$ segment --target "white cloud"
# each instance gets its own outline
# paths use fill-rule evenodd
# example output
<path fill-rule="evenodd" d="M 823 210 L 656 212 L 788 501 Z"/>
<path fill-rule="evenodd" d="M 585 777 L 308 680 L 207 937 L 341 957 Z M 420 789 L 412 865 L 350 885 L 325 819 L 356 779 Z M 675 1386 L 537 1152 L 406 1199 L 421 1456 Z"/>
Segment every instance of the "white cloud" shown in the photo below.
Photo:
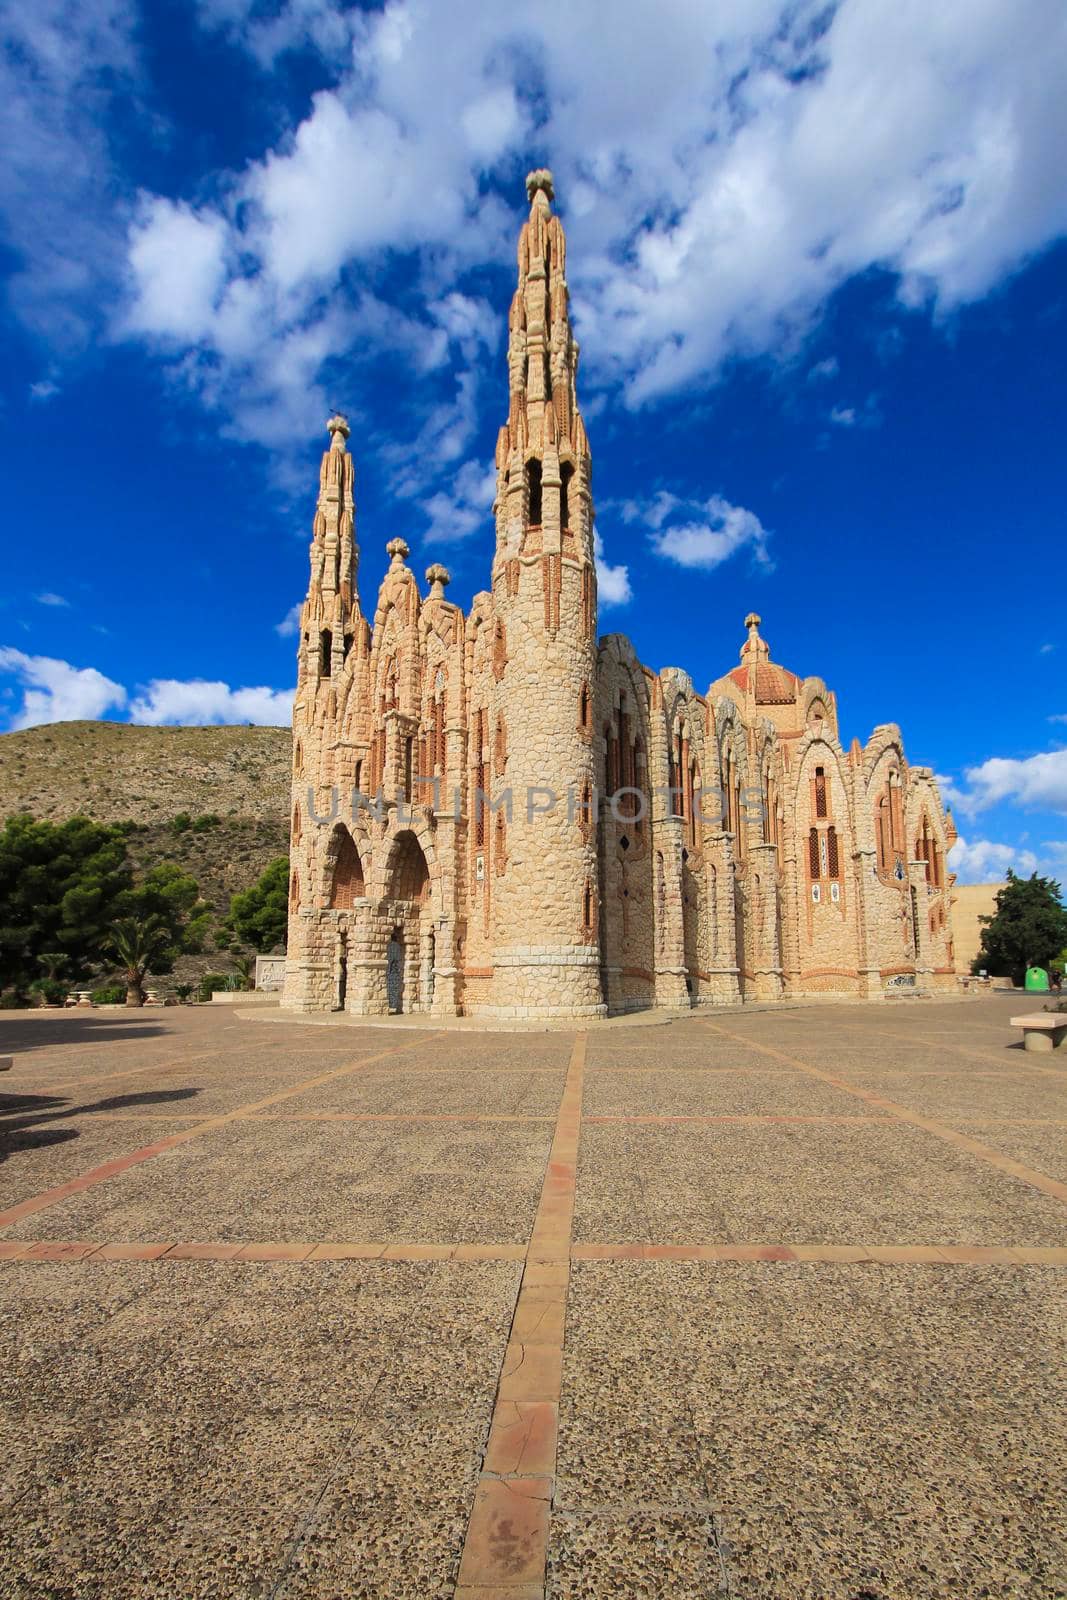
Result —
<path fill-rule="evenodd" d="M 297 602 L 288 611 L 282 621 L 275 625 L 275 632 L 282 637 L 288 637 L 295 636 L 299 630 L 302 607 L 302 602 Z"/>
<path fill-rule="evenodd" d="M 830 356 L 816 363 L 808 370 L 807 377 L 809 382 L 817 382 L 827 380 L 836 376 L 839 371 L 839 362 L 836 356 Z"/>
<path fill-rule="evenodd" d="M 970 842 L 960 836 L 950 850 L 948 858 L 950 869 L 956 873 L 958 882 L 967 884 L 1003 881 L 1009 868 L 1019 875 L 1028 875 L 1038 869 L 1038 858 L 1031 850 L 983 839 Z"/>
<path fill-rule="evenodd" d="M 685 500 L 667 491 L 659 491 L 650 501 L 625 501 L 620 509 L 624 522 L 642 524 L 648 529 L 651 545 L 658 555 L 683 567 L 710 571 L 740 551 L 747 549 L 757 564 L 770 568 L 771 561 L 767 548 L 768 533 L 755 513 L 731 503 L 719 494 L 704 501 Z"/>
<path fill-rule="evenodd" d="M 131 233 L 129 259 L 136 293 L 126 321 L 127 329 L 186 344 L 195 343 L 212 329 L 217 301 L 226 275 L 227 225 L 222 216 L 209 211 L 199 212 L 182 202 L 175 203 L 159 197 L 145 197 Z"/>
<path fill-rule="evenodd" d="M 602 537 L 598 530 L 594 529 L 594 555 L 597 579 L 598 608 L 608 608 L 627 604 L 633 598 L 628 565 L 611 565 L 606 562 Z"/>
<path fill-rule="evenodd" d="M 293 691 L 276 691 L 265 687 L 231 688 L 223 682 L 163 679 L 151 681 L 130 704 L 130 721 L 137 724 L 159 725 L 166 724 L 194 725 L 251 723 L 272 726 L 287 725 L 292 718 Z"/>
<path fill-rule="evenodd" d="M 848 428 L 854 427 L 857 422 L 857 414 L 854 407 L 835 407 L 830 411 L 829 419 L 832 424 Z"/>
<path fill-rule="evenodd" d="M 136 112 L 139 71 L 135 39 L 140 17 L 134 0 L 33 0 L 33 4 L 7 3 L 3 8 L 4 47 L 0 54 L 0 236 L 17 263 L 6 290 L 18 317 L 59 356 L 82 350 L 101 321 L 120 276 L 123 251 L 123 208 L 103 124 L 108 107 L 122 99 L 128 110 Z M 53 384 L 31 385 L 31 397 L 42 401 L 57 391 Z"/>
<path fill-rule="evenodd" d="M 308 430 L 319 406 L 295 407 L 287 359 L 249 361 L 249 346 L 279 345 L 333 316 L 331 339 L 311 342 L 298 381 L 316 385 L 322 364 L 365 336 L 338 279 L 352 263 L 373 269 L 386 252 L 412 253 L 421 267 L 412 317 L 430 330 L 433 299 L 456 287 L 467 267 L 511 258 L 518 196 L 505 206 L 481 182 L 514 170 L 530 146 L 529 123 L 536 103 L 537 146 L 552 162 L 571 235 L 571 276 L 582 339 L 598 382 L 620 382 L 633 405 L 710 380 L 727 357 L 780 350 L 848 276 L 882 265 L 898 274 L 903 299 L 945 310 L 982 295 L 1067 226 L 1067 195 L 1060 179 L 1060 152 L 1067 137 L 1067 103 L 1060 92 L 1067 44 L 1067 13 L 1040 0 L 948 0 L 934 9 L 911 0 L 873 10 L 858 0 L 823 9 L 812 0 L 726 0 L 711 13 L 702 0 L 617 0 L 609 29 L 595 8 L 562 11 L 560 2 L 469 0 L 459 29 L 450 8 L 397 0 L 380 10 L 352 13 L 324 0 L 288 0 L 268 22 L 249 0 L 200 0 L 200 16 L 269 65 L 288 49 L 319 49 L 332 76 L 292 134 L 238 174 L 215 174 L 222 210 L 195 212 L 162 198 L 149 203 L 132 235 L 133 324 L 148 334 L 172 339 L 183 321 L 195 355 L 190 374 L 210 404 L 258 396 L 261 420 L 277 396 L 286 425 Z M 170 300 L 165 246 L 180 218 L 195 243 L 195 271 Z M 832 357 L 811 370 L 829 378 Z"/>
<path fill-rule="evenodd" d="M 29 391 L 31 401 L 41 403 L 45 402 L 61 393 L 61 387 L 50 380 L 43 380 L 30 384 Z"/>
<path fill-rule="evenodd" d="M 24 690 L 21 706 L 10 723 L 12 729 L 70 720 L 95 720 L 109 710 L 120 710 L 126 705 L 127 695 L 124 687 L 91 668 L 77 668 L 62 660 L 41 656 L 31 656 L 11 647 L 0 647 L 0 672 L 11 675 Z"/>
<path fill-rule="evenodd" d="M 9 724 L 14 729 L 68 720 L 97 720 L 106 712 L 128 710 L 128 721 L 143 724 L 175 723 L 188 725 L 252 723 L 260 725 L 287 725 L 291 719 L 293 693 L 261 687 L 231 688 L 223 682 L 152 680 L 132 702 L 125 688 L 93 668 L 78 668 L 63 660 L 29 655 L 10 647 L 0 647 L 0 673 L 9 674 L 23 690 L 22 703 Z"/>
<path fill-rule="evenodd" d="M 38 603 L 47 607 L 60 608 L 69 608 L 70 602 L 64 597 L 54 592 L 46 591 L 37 594 L 35 598 Z"/>
<path fill-rule="evenodd" d="M 957 791 L 959 809 L 971 815 L 1003 802 L 1029 807 L 1067 813 L 1067 748 L 1019 759 L 995 757 L 965 770 L 966 790 Z"/>
<path fill-rule="evenodd" d="M 491 527 L 490 511 L 496 491 L 496 471 L 477 461 L 469 460 L 462 465 L 448 484 L 421 503 L 421 509 L 429 520 L 424 542 L 458 542 Z M 411 492 L 415 492 L 416 482 L 412 481 Z"/>

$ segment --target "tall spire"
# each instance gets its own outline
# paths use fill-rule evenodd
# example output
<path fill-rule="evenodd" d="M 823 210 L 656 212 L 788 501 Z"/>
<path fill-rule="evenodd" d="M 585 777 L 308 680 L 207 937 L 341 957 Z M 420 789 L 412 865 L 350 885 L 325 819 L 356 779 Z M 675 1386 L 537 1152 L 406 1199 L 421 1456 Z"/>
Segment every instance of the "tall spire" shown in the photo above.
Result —
<path fill-rule="evenodd" d="M 589 445 L 577 404 L 576 377 L 579 349 L 570 325 L 566 276 L 566 241 L 562 225 L 550 208 L 554 193 L 552 173 L 540 168 L 527 175 L 526 186 L 531 208 L 518 241 L 518 283 L 510 310 L 508 354 L 509 413 L 498 439 L 497 545 L 499 555 L 514 556 L 530 549 L 530 534 L 536 529 L 536 547 L 545 554 L 562 551 L 592 560 L 592 522 Z"/>
<path fill-rule="evenodd" d="M 354 468 L 345 444 L 350 432 L 347 419 L 340 413 L 332 415 L 326 424 L 331 444 L 323 454 L 320 470 L 320 485 L 310 550 L 310 583 L 301 621 L 308 666 L 314 676 L 328 677 L 342 664 L 353 637 L 360 611 L 357 586 L 358 550 L 355 537 Z"/>

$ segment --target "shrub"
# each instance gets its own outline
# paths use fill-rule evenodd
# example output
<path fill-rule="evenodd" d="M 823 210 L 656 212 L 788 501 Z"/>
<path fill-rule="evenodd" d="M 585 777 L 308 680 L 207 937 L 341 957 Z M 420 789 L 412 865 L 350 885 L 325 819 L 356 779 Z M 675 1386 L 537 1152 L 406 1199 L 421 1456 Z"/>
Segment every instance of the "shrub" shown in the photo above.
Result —
<path fill-rule="evenodd" d="M 188 830 L 193 824 L 193 819 L 189 813 L 182 812 L 176 815 L 171 819 L 170 826 L 173 832 L 180 834 Z"/>
<path fill-rule="evenodd" d="M 204 1001 L 209 1000 L 212 993 L 226 990 L 228 986 L 230 975 L 218 973 L 208 973 L 201 977 L 199 991 L 200 999 Z"/>
<path fill-rule="evenodd" d="M 103 1005 L 124 1004 L 126 997 L 126 987 L 122 984 L 109 984 L 93 990 L 91 994 L 91 1000 L 96 1005 Z"/>
<path fill-rule="evenodd" d="M 187 983 L 180 983 L 175 985 L 175 993 L 178 999 L 182 1003 L 187 1003 L 193 991 L 194 985 Z"/>
<path fill-rule="evenodd" d="M 38 1003 L 45 1005 L 64 1005 L 68 992 L 68 985 L 60 980 L 51 978 L 42 978 L 34 981 L 30 986 L 30 994 L 38 998 Z"/>
<path fill-rule="evenodd" d="M 191 824 L 193 832 L 201 833 L 221 825 L 221 818 L 215 813 L 199 815 Z"/>
<path fill-rule="evenodd" d="M 0 1010 L 24 1009 L 28 1007 L 29 1001 L 24 993 L 13 987 L 0 992 Z"/>

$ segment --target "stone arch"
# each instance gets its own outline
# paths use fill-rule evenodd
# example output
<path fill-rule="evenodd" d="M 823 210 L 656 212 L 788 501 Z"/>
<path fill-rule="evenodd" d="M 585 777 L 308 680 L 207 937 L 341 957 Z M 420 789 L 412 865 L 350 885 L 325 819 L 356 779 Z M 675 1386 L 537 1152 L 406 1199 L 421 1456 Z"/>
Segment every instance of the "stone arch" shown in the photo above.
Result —
<path fill-rule="evenodd" d="M 330 909 L 340 910 L 351 909 L 354 901 L 365 895 L 364 873 L 358 849 L 350 832 L 343 824 L 333 830 L 326 853 L 326 871 Z"/>
<path fill-rule="evenodd" d="M 387 854 L 385 865 L 384 899 L 408 901 L 420 907 L 428 904 L 430 893 L 430 874 L 425 852 L 414 830 L 405 827 L 394 836 Z"/>

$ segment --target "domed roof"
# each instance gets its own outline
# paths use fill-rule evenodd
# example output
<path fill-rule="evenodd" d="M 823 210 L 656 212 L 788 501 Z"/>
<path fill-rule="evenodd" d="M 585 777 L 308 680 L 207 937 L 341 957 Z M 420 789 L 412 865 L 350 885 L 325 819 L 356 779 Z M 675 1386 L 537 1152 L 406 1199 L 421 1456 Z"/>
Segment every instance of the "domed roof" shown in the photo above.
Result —
<path fill-rule="evenodd" d="M 744 692 L 753 691 L 756 703 L 761 705 L 794 704 L 800 682 L 796 674 L 770 660 L 769 648 L 758 632 L 761 617 L 751 612 L 745 619 L 748 635 L 740 653 L 742 664 L 730 672 L 729 677 Z"/>

